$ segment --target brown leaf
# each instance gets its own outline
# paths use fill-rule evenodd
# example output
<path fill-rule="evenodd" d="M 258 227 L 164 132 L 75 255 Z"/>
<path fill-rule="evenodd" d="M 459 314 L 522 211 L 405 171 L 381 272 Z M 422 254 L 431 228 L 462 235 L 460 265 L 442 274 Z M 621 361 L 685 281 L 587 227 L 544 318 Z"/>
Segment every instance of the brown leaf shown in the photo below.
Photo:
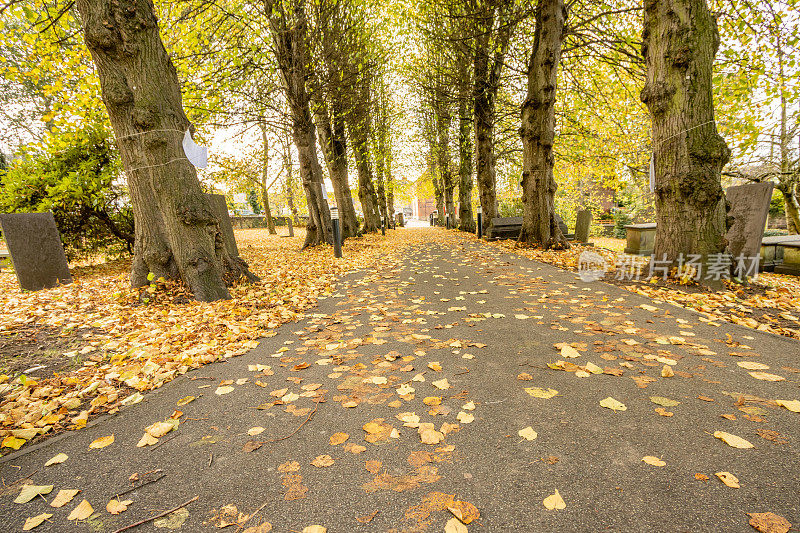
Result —
<path fill-rule="evenodd" d="M 365 464 L 365 469 L 370 472 L 376 474 L 379 472 L 383 462 L 376 460 L 368 460 Z"/>
<path fill-rule="evenodd" d="M 312 465 L 318 467 L 318 468 L 329 467 L 333 465 L 335 461 L 330 455 L 320 455 L 310 462 Z"/>
<path fill-rule="evenodd" d="M 782 517 L 771 512 L 767 512 L 765 513 L 746 513 L 751 517 L 749 524 L 758 531 L 762 533 L 788 533 L 791 528 L 792 524 Z"/>
<path fill-rule="evenodd" d="M 263 443 L 259 441 L 251 440 L 249 440 L 243 445 L 242 450 L 245 452 L 249 453 L 254 451 L 262 447 Z"/>
<path fill-rule="evenodd" d="M 356 520 L 360 523 L 367 523 L 371 522 L 373 518 L 377 515 L 379 511 L 377 510 L 376 510 L 371 513 L 363 516 L 357 517 Z"/>

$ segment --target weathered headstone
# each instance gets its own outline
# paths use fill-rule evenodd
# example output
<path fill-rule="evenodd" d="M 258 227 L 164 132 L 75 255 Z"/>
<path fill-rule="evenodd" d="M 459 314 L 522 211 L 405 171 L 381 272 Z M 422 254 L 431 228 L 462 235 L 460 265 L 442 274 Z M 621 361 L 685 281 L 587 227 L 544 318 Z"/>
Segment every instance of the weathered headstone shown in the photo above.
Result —
<path fill-rule="evenodd" d="M 569 239 L 573 236 L 569 233 L 568 227 L 561 217 L 557 214 L 555 214 L 555 219 L 558 226 L 565 238 Z"/>
<path fill-rule="evenodd" d="M 0 226 L 6 242 L 20 287 L 26 290 L 35 291 L 63 284 L 71 283 L 72 280 L 61 240 L 52 213 L 26 213 L 0 214 Z"/>
<path fill-rule="evenodd" d="M 650 256 L 653 252 L 656 229 L 656 223 L 645 223 L 643 224 L 634 224 L 625 226 L 626 232 L 626 247 L 624 250 L 624 254 Z"/>
<path fill-rule="evenodd" d="M 734 259 L 741 255 L 756 261 L 759 256 L 763 233 L 767 218 L 774 185 L 767 182 L 728 187 L 726 191 L 726 197 L 732 206 L 728 215 L 734 217 L 734 221 L 726 236 L 728 243 L 728 248 Z"/>
<path fill-rule="evenodd" d="M 590 226 L 592 218 L 592 214 L 590 210 L 580 210 L 577 212 L 575 232 L 575 240 L 579 243 L 584 243 L 588 242 Z"/>
<path fill-rule="evenodd" d="M 239 253 L 235 238 L 233 227 L 228 212 L 227 204 L 224 195 L 216 194 L 208 194 L 210 204 L 212 211 L 220 222 L 220 229 L 222 233 L 223 240 L 226 250 L 231 257 L 238 257 Z"/>

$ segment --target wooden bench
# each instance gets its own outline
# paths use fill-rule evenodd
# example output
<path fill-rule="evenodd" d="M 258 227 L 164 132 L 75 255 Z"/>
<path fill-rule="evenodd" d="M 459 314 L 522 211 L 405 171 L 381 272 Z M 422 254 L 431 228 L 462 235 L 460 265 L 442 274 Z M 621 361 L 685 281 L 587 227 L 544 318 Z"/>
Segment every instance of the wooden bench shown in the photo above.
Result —
<path fill-rule="evenodd" d="M 494 217 L 492 221 L 490 232 L 488 236 L 490 240 L 513 239 L 518 239 L 521 231 L 522 223 L 522 217 Z"/>

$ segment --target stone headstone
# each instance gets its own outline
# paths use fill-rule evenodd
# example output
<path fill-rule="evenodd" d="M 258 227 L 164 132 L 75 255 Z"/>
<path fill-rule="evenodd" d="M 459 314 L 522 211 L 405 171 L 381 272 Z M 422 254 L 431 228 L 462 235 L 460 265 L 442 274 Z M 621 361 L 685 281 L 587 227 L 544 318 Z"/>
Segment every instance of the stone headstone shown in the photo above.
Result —
<path fill-rule="evenodd" d="M 729 250 L 735 259 L 741 255 L 748 258 L 757 258 L 760 254 L 761 243 L 774 187 L 772 183 L 764 182 L 729 187 L 726 191 L 726 196 L 731 205 L 728 215 L 734 217 L 733 224 L 726 234 Z"/>
<path fill-rule="evenodd" d="M 588 242 L 590 225 L 592 218 L 592 214 L 590 210 L 580 210 L 577 212 L 575 232 L 575 238 L 578 243 L 584 243 Z"/>
<path fill-rule="evenodd" d="M 558 226 L 564 236 L 566 237 L 569 233 L 568 227 L 561 217 L 557 214 L 555 214 L 555 219 Z"/>
<path fill-rule="evenodd" d="M 649 256 L 652 255 L 655 241 L 655 236 L 657 223 L 645 223 L 643 224 L 634 224 L 625 226 L 626 232 L 626 247 L 624 250 L 624 254 Z"/>
<path fill-rule="evenodd" d="M 52 213 L 26 213 L 0 214 L 0 226 L 6 242 L 20 287 L 26 290 L 35 291 L 73 282 L 72 280 L 61 240 Z"/>
<path fill-rule="evenodd" d="M 238 257 L 239 253 L 235 238 L 232 224 L 228 212 L 227 204 L 224 195 L 216 194 L 208 194 L 210 204 L 212 211 L 220 222 L 220 228 L 226 250 L 231 257 Z"/>

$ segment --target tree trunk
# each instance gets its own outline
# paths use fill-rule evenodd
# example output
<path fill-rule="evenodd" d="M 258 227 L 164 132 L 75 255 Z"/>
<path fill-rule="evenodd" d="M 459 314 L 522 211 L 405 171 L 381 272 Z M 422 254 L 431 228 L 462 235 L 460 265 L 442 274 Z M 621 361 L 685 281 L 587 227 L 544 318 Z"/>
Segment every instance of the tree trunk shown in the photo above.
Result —
<path fill-rule="evenodd" d="M 473 215 L 472 204 L 473 179 L 472 157 L 472 110 L 469 104 L 469 98 L 471 94 L 471 77 L 468 69 L 467 56 L 468 47 L 464 44 L 458 49 L 461 51 L 459 59 L 459 192 L 459 229 L 466 232 L 474 233 L 476 229 L 476 222 Z"/>
<path fill-rule="evenodd" d="M 316 107 L 316 118 L 319 141 L 329 172 L 333 186 L 341 223 L 341 233 L 342 239 L 357 236 L 359 228 L 349 183 L 345 128 L 342 112 L 337 112 L 335 104 L 333 118 L 329 114 L 326 102 L 320 102 Z"/>
<path fill-rule="evenodd" d="M 326 242 L 332 244 L 333 240 L 329 207 L 323 195 L 323 185 L 322 170 L 317 157 L 315 127 L 312 120 L 310 108 L 310 99 L 306 84 L 308 77 L 309 54 L 307 48 L 307 22 L 302 2 L 295 3 L 292 7 L 294 20 L 286 13 L 284 4 L 267 0 L 265 6 L 273 36 L 276 59 L 284 81 L 286 94 L 291 113 L 293 139 L 297 149 L 301 175 L 309 213 L 303 249 Z"/>
<path fill-rule="evenodd" d="M 474 112 L 476 179 L 478 186 L 479 201 L 482 209 L 482 231 L 484 235 L 488 235 L 491 227 L 492 219 L 497 216 L 496 207 L 496 178 L 492 142 L 494 115 L 494 104 L 488 84 L 488 66 L 489 60 L 488 35 L 478 37 L 474 66 Z"/>
<path fill-rule="evenodd" d="M 285 192 L 289 209 L 295 226 L 299 225 L 299 214 L 294 199 L 294 180 L 292 170 L 292 158 L 290 149 L 291 143 L 288 136 L 283 144 L 284 160 L 284 168 L 286 173 L 285 188 Z"/>
<path fill-rule="evenodd" d="M 94 61 L 101 84 L 103 98 L 115 134 L 126 173 L 134 216 L 136 241 L 130 282 L 136 287 L 148 284 L 148 274 L 169 279 L 182 279 L 198 301 L 211 301 L 230 297 L 226 285 L 243 278 L 255 280 L 242 258 L 230 256 L 226 251 L 220 226 L 200 185 L 195 169 L 183 153 L 182 138 L 190 123 L 183 110 L 181 93 L 176 71 L 162 43 L 152 2 L 148 0 L 78 0 L 86 43 Z"/>
<path fill-rule="evenodd" d="M 357 101 L 350 108 L 347 122 L 349 134 L 352 141 L 359 181 L 358 195 L 360 200 L 364 218 L 364 232 L 377 232 L 380 228 L 380 215 L 377 195 L 374 187 L 372 166 L 370 157 L 368 141 L 371 129 L 369 98 L 369 89 L 366 85 L 358 91 Z"/>
<path fill-rule="evenodd" d="M 533 47 L 528 72 L 528 94 L 522 106 L 521 135 L 523 146 L 522 198 L 523 208 L 523 221 L 519 241 L 539 244 L 545 249 L 555 248 L 560 249 L 569 247 L 555 219 L 555 195 L 557 188 L 553 173 L 554 156 L 553 147 L 555 136 L 555 109 L 557 80 L 567 12 L 563 0 L 540 0 L 535 11 L 536 24 Z"/>
<path fill-rule="evenodd" d="M 719 45 L 719 35 L 715 19 L 708 9 L 705 0 L 645 0 L 644 26 L 642 51 L 646 64 L 646 82 L 640 98 L 648 106 L 652 120 L 652 140 L 654 148 L 656 221 L 655 254 L 657 261 L 665 260 L 675 265 L 681 255 L 698 254 L 704 267 L 708 264 L 710 254 L 722 253 L 726 247 L 727 215 L 726 202 L 720 180 L 721 169 L 730 158 L 730 151 L 716 129 L 712 96 L 712 70 L 714 57 Z"/>
<path fill-rule="evenodd" d="M 791 234 L 798 234 L 800 229 L 800 206 L 797 198 L 795 184 L 792 180 L 786 180 L 782 175 L 776 187 L 781 193 L 783 197 L 788 232 Z"/>
<path fill-rule="evenodd" d="M 262 134 L 263 154 L 261 183 L 260 183 L 262 202 L 267 223 L 269 234 L 273 235 L 277 234 L 273 218 L 272 217 L 268 194 L 268 171 L 269 163 L 268 140 L 266 127 L 266 123 L 262 121 L 259 124 Z"/>
<path fill-rule="evenodd" d="M 441 185 L 443 197 L 443 204 L 446 210 L 445 214 L 452 218 L 454 213 L 454 196 L 455 184 L 453 178 L 450 149 L 450 139 L 449 132 L 452 118 L 448 108 L 449 104 L 442 98 L 437 104 L 437 164 L 441 179 Z"/>
<path fill-rule="evenodd" d="M 394 202 L 394 184 L 392 172 L 392 158 L 390 153 L 386 158 L 386 193 L 387 211 L 393 224 L 394 222 L 394 215 L 395 211 Z"/>

